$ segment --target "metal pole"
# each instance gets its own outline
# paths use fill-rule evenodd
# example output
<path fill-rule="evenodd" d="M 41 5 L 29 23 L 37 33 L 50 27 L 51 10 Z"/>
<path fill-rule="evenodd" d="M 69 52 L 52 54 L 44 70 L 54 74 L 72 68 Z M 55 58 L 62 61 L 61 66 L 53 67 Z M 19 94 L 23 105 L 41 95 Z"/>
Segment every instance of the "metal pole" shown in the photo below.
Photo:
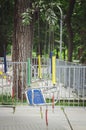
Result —
<path fill-rule="evenodd" d="M 30 58 L 28 58 L 28 67 L 27 65 L 28 69 L 28 72 L 27 70 L 28 76 L 28 85 L 30 88 L 31 80 L 31 71 L 30 62 Z"/>
<path fill-rule="evenodd" d="M 63 13 L 61 8 L 57 5 L 58 8 L 60 12 L 61 17 L 60 20 L 60 59 L 62 59 L 62 21 Z"/>

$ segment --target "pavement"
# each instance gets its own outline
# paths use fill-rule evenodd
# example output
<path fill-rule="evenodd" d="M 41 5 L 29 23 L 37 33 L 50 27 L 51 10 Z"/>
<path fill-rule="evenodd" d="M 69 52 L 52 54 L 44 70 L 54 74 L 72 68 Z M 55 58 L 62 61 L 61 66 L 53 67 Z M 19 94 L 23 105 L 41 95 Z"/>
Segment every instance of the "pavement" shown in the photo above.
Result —
<path fill-rule="evenodd" d="M 41 112 L 39 106 L 25 106 L 19 105 L 21 106 L 16 106 L 16 109 L 14 115 L 12 108 L 6 107 L 0 107 L 0 130 L 86 130 L 86 108 L 82 107 L 60 107 L 55 106 L 53 110 L 51 106 L 42 106 Z M 47 117 L 46 114 L 46 109 L 48 110 L 47 113 Z"/>

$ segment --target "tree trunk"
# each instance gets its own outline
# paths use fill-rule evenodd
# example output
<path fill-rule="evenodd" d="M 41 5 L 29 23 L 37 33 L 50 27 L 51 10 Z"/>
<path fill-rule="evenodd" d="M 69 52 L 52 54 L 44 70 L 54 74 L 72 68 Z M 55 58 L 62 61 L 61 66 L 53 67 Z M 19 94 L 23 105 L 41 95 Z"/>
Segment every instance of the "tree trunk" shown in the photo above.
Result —
<path fill-rule="evenodd" d="M 68 61 L 70 61 L 71 63 L 72 59 L 73 47 L 73 33 L 72 29 L 71 24 L 68 20 L 67 22 L 67 26 L 68 38 Z"/>
<path fill-rule="evenodd" d="M 22 23 L 22 18 L 21 14 L 26 11 L 26 10 L 29 6 L 30 5 L 28 0 L 15 0 L 15 6 L 14 21 L 14 37 L 13 41 L 14 39 L 13 44 L 13 54 L 12 59 L 13 57 L 13 62 L 27 62 L 27 58 L 31 58 L 32 56 L 32 48 L 33 32 L 33 27 L 32 22 L 30 25 L 24 26 Z M 22 90 L 21 91 L 22 81 L 22 76 L 21 78 L 22 72 L 22 68 L 20 63 L 17 67 L 16 64 L 13 69 L 13 87 L 15 94 L 17 89 L 18 91 L 18 98 L 21 98 L 21 94 Z M 26 70 L 23 71 L 24 74 L 23 74 L 26 79 L 25 75 L 26 71 Z M 25 84 L 23 84 L 25 88 L 26 87 Z M 19 88 L 16 88 L 17 87 Z"/>
<path fill-rule="evenodd" d="M 73 45 L 73 32 L 71 23 L 71 19 L 74 7 L 76 0 L 70 0 L 69 3 L 69 7 L 67 12 L 66 21 L 67 28 L 68 36 L 68 61 L 72 61 Z"/>

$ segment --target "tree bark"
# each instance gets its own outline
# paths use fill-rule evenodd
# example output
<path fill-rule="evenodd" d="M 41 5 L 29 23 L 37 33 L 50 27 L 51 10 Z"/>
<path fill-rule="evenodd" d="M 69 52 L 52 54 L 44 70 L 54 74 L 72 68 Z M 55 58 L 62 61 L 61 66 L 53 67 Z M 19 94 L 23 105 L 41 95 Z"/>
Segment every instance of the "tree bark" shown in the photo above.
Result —
<path fill-rule="evenodd" d="M 13 62 L 27 62 L 27 59 L 32 57 L 32 48 L 33 32 L 33 24 L 31 21 L 30 25 L 26 25 L 26 26 L 22 24 L 22 18 L 21 14 L 25 12 L 28 7 L 30 7 L 30 4 L 28 0 L 15 0 L 15 6 L 14 21 L 14 32 L 13 47 L 13 54 L 12 58 Z M 17 66 L 15 65 L 13 69 L 13 89 L 15 94 L 18 93 L 18 98 L 22 99 L 21 98 L 22 89 L 21 91 L 22 82 L 22 78 L 21 76 L 22 74 L 22 70 L 21 63 Z M 27 78 L 25 77 L 26 73 L 26 70 L 24 70 L 23 73 L 24 76 L 22 77 Z M 23 87 L 26 87 L 26 83 L 24 81 Z M 15 91 L 18 90 L 18 92 Z"/>
<path fill-rule="evenodd" d="M 15 0 L 15 7 L 14 22 L 14 35 L 13 50 L 13 61 L 22 61 L 26 62 L 28 57 L 31 58 L 32 56 L 32 40 L 33 26 L 31 22 L 31 24 L 26 26 L 22 24 L 22 18 L 21 14 L 24 13 L 29 6 L 29 4 L 28 0 Z"/>
<path fill-rule="evenodd" d="M 69 3 L 69 7 L 67 12 L 66 21 L 67 28 L 68 36 L 68 61 L 72 61 L 73 45 L 73 33 L 72 26 L 71 22 L 72 24 L 71 19 L 74 7 L 76 0 L 70 0 Z"/>

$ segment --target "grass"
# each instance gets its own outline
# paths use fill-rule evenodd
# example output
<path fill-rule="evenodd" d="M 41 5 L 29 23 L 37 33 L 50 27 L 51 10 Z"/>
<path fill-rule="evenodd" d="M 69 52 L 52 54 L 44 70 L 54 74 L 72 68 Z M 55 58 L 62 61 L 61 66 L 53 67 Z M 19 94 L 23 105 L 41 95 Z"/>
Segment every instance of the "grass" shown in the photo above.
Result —
<path fill-rule="evenodd" d="M 21 104 L 27 104 L 27 103 L 26 99 L 21 100 L 14 98 L 11 97 L 11 95 L 3 94 L 5 95 L 0 95 L 0 105 L 8 105 Z M 59 106 L 86 106 L 86 100 L 58 100 L 56 104 L 54 105 Z M 47 97 L 46 101 L 47 103 L 51 103 L 52 105 L 52 99 L 48 99 Z"/>
<path fill-rule="evenodd" d="M 22 100 L 21 98 L 21 100 L 16 98 L 15 96 L 13 99 L 11 95 L 4 94 L 2 95 L 1 93 L 0 98 L 0 105 L 11 105 L 22 104 L 26 104 L 27 102 L 25 98 Z"/>
<path fill-rule="evenodd" d="M 54 105 L 59 106 L 86 106 L 86 100 L 58 100 L 56 104 Z M 48 103 L 52 103 L 52 99 L 46 99 L 47 104 Z"/>
<path fill-rule="evenodd" d="M 0 95 L 0 104 L 3 105 L 10 105 L 15 104 L 15 100 L 12 100 L 14 99 L 10 96 L 12 95 L 2 94 L 4 95 Z"/>

